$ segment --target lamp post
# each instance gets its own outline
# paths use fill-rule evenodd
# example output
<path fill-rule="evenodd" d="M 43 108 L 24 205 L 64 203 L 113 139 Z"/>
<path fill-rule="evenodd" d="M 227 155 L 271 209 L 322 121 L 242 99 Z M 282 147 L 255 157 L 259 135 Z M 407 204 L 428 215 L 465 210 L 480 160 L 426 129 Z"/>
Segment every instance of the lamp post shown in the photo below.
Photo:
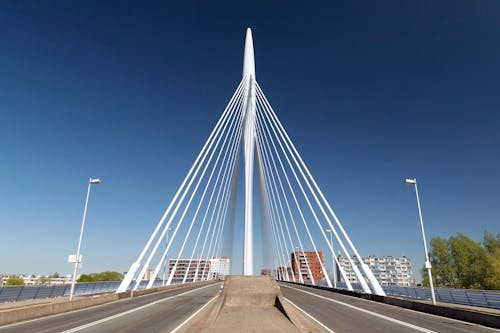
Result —
<path fill-rule="evenodd" d="M 333 247 L 333 239 L 332 235 L 334 231 L 328 228 L 329 229 L 326 229 L 326 232 L 330 234 L 330 243 L 332 247 L 332 266 L 333 272 L 332 271 L 333 282 L 333 288 L 337 288 L 337 274 L 335 260 L 334 256 L 335 256 L 334 250 Z"/>
<path fill-rule="evenodd" d="M 166 275 L 167 269 L 167 257 L 165 257 L 164 270 L 163 274 L 162 285 L 165 286 Z M 169 231 L 172 229 L 169 227 L 166 232 L 166 247 L 168 247 L 168 245 Z"/>
<path fill-rule="evenodd" d="M 429 260 L 425 234 L 423 221 L 420 204 L 417 183 L 416 178 L 409 178 L 404 181 L 406 185 L 414 185 L 415 189 L 417 203 L 420 221 L 422 235 L 424 247 L 425 257 L 425 267 L 428 272 L 429 282 L 431 291 L 432 301 L 435 306 L 436 302 L 434 289 L 431 268 L 431 264 Z"/>
<path fill-rule="evenodd" d="M 74 288 L 75 284 L 77 268 L 80 263 L 80 252 L 83 233 L 84 229 L 85 221 L 87 210 L 89 197 L 90 193 L 91 185 L 95 184 L 99 184 L 102 180 L 98 179 L 89 178 L 87 193 L 85 203 L 84 210 L 81 227 L 80 235 L 77 250 L 76 259 L 75 257 L 74 267 L 71 286 L 69 299 L 72 300 L 74 292 Z"/>

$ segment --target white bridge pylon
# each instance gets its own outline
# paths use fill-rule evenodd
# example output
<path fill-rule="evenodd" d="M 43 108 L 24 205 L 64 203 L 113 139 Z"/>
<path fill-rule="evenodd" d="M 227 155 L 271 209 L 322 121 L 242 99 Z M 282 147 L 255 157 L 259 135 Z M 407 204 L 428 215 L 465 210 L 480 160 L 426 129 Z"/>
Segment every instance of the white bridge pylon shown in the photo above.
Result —
<path fill-rule="evenodd" d="M 165 285 L 213 279 L 217 277 L 209 261 L 214 258 L 231 255 L 233 228 L 239 219 L 234 216 L 242 148 L 243 150 L 245 191 L 243 275 L 253 275 L 254 266 L 253 249 L 255 242 L 253 234 L 255 224 L 253 199 L 254 169 L 258 180 L 261 233 L 270 232 L 262 236 L 263 256 L 272 258 L 275 277 L 289 281 L 314 284 L 325 283 L 331 288 L 331 269 L 337 270 L 350 291 L 353 287 L 334 250 L 340 250 L 348 262 L 362 290 L 367 293 L 386 295 L 369 267 L 364 262 L 302 158 L 256 80 L 252 33 L 249 27 L 246 34 L 242 79 L 194 162 L 139 255 L 128 271 L 116 292 L 153 287 L 162 270 Z M 320 268 L 312 267 L 312 261 L 306 258 L 303 266 L 304 252 L 312 252 Z M 335 263 L 336 268 L 326 267 L 323 250 L 327 252 Z M 336 237 L 331 240 L 327 237 L 326 228 Z"/>

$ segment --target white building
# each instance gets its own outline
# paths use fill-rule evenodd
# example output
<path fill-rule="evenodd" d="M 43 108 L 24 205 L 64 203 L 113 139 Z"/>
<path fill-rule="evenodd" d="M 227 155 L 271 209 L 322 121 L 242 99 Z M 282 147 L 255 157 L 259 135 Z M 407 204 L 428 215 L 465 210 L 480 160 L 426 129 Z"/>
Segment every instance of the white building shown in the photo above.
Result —
<path fill-rule="evenodd" d="M 71 275 L 60 276 L 56 278 L 57 277 L 50 277 L 42 275 L 30 275 L 20 274 L 18 275 L 14 275 L 24 280 L 24 286 L 32 286 L 41 285 L 41 278 L 46 278 L 44 284 L 57 285 L 63 285 L 71 283 Z M 0 277 L 0 287 L 5 286 L 8 280 L 11 275 L 1 274 Z"/>
<path fill-rule="evenodd" d="M 226 257 L 215 257 L 217 258 L 210 259 L 210 276 L 211 276 L 215 279 L 225 279 L 226 276 L 230 275 L 230 259 Z"/>
<path fill-rule="evenodd" d="M 386 286 L 394 285 L 401 286 L 414 286 L 414 280 L 412 272 L 412 267 L 410 259 L 405 256 L 399 257 L 386 256 L 380 257 L 369 256 L 362 259 L 370 268 L 381 285 Z M 345 272 L 348 280 L 352 283 L 358 283 L 358 280 L 349 262 L 347 257 L 339 255 L 338 257 L 339 263 Z M 359 267 L 359 264 L 356 257 L 352 257 L 352 261 Z M 340 281 L 342 281 L 339 271 L 337 275 Z"/>
<path fill-rule="evenodd" d="M 51 277 L 49 283 L 52 285 L 60 285 L 71 284 L 72 280 L 72 275 L 70 274 L 66 275 L 62 275 L 56 278 L 57 277 Z M 77 279 L 81 276 L 77 274 L 76 279 Z"/>

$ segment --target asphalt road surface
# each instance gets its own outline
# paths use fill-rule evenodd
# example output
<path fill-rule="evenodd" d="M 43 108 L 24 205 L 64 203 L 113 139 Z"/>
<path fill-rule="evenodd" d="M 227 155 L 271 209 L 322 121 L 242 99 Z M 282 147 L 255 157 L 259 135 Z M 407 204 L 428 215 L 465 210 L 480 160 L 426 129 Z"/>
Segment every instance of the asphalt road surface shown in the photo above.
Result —
<path fill-rule="evenodd" d="M 171 332 L 220 292 L 221 283 L 211 283 L 198 286 L 190 286 L 127 299 L 84 309 L 0 327 L 0 333 L 15 332 L 32 333 L 66 332 L 64 333 L 80 332 L 84 333 L 95 332 Z"/>
<path fill-rule="evenodd" d="M 323 325 L 335 333 L 378 332 L 417 332 L 470 333 L 474 332 L 483 333 L 500 332 L 498 330 L 474 324 L 423 313 L 402 308 L 326 291 L 301 286 L 279 283 L 283 296 Z"/>

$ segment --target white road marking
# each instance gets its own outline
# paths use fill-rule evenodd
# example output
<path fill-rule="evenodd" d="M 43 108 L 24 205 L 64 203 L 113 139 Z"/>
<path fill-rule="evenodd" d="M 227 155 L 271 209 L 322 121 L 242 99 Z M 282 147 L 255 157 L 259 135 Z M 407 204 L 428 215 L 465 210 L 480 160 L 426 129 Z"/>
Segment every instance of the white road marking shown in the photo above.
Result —
<path fill-rule="evenodd" d="M 311 315 L 299 307 L 291 301 L 285 297 L 284 298 L 285 300 L 292 305 L 297 309 L 314 321 L 321 326 L 328 332 L 332 333 L 336 333 Z"/>
<path fill-rule="evenodd" d="M 205 304 L 199 309 L 173 330 L 169 333 L 174 333 L 176 332 L 188 322 L 200 312 L 214 300 L 220 295 L 216 295 Z"/>
<path fill-rule="evenodd" d="M 437 332 L 418 326 L 390 317 L 374 312 L 364 309 L 336 300 L 332 299 L 319 295 L 300 289 L 288 286 L 281 285 L 284 287 L 300 291 L 307 294 L 320 298 L 324 299 L 328 301 L 342 305 L 358 311 L 363 312 L 382 319 L 404 326 L 417 330 L 421 332 L 430 333 L 435 333 Z"/>
<path fill-rule="evenodd" d="M 198 288 L 179 294 L 165 298 L 152 302 L 136 308 L 104 318 L 93 322 L 76 327 L 62 332 L 63 333 L 72 333 L 77 332 L 90 327 L 112 320 L 129 314 L 143 309 L 162 302 L 199 290 L 215 286 L 213 284 L 199 288 Z"/>

